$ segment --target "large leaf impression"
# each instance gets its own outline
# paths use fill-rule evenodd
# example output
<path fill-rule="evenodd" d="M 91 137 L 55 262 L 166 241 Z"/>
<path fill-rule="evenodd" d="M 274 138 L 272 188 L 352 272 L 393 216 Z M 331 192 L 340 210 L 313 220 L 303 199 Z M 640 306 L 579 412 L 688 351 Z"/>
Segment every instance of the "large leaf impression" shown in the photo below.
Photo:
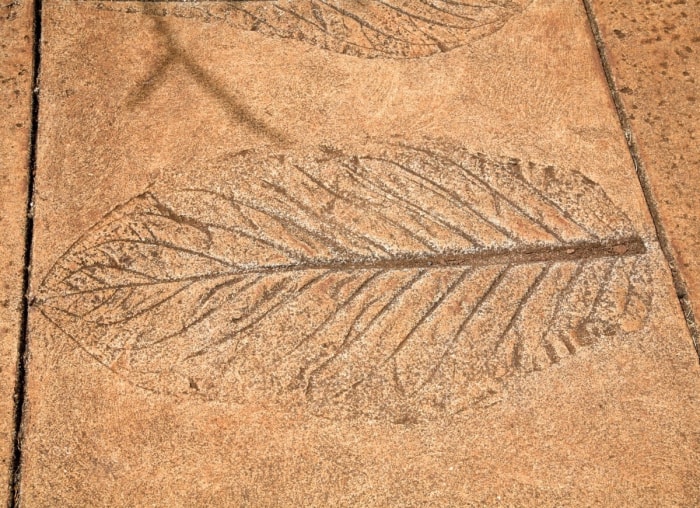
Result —
<path fill-rule="evenodd" d="M 650 306 L 646 249 L 626 216 L 617 209 L 598 185 L 577 172 L 510 159 L 496 159 L 453 147 L 402 146 L 369 146 L 359 154 L 327 147 L 289 154 L 249 152 L 230 157 L 214 168 L 228 184 L 144 193 L 111 212 L 57 261 L 40 288 L 37 301 L 43 315 L 103 365 L 138 385 L 157 392 L 244 401 L 257 398 L 295 400 L 322 414 L 384 416 L 397 421 L 459 412 L 496 394 L 507 380 L 563 362 L 583 348 L 642 328 Z"/>

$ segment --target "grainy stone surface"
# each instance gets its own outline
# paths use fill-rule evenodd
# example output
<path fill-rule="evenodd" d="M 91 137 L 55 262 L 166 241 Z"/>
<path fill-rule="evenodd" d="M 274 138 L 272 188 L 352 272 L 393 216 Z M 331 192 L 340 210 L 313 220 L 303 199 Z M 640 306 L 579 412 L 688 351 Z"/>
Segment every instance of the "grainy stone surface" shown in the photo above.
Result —
<path fill-rule="evenodd" d="M 153 4 L 49 1 L 45 6 L 40 127 L 27 415 L 22 468 L 22 500 L 25 505 L 435 505 L 696 504 L 700 501 L 697 362 L 612 105 L 583 8 L 569 1 L 514 3 L 452 12 L 483 21 L 464 25 L 424 4 L 414 12 L 389 12 L 373 3 L 309 3 Z"/>
<path fill-rule="evenodd" d="M 2 234 L 0 245 L 0 503 L 5 504 L 7 500 L 14 428 L 13 412 L 18 342 L 20 336 L 26 213 L 27 185 L 31 115 L 32 45 L 33 2 L 20 0 L 0 5 L 0 124 L 0 230 Z"/>
<path fill-rule="evenodd" d="M 696 255 L 700 248 L 700 215 L 697 210 L 697 204 L 700 200 L 700 151 L 698 139 L 700 128 L 700 2 L 696 0 L 673 2 L 602 1 L 594 0 L 593 6 L 608 52 L 614 78 L 632 127 L 660 214 L 661 222 L 670 239 L 672 249 L 688 288 L 691 301 L 696 315 L 700 312 L 700 256 Z"/>

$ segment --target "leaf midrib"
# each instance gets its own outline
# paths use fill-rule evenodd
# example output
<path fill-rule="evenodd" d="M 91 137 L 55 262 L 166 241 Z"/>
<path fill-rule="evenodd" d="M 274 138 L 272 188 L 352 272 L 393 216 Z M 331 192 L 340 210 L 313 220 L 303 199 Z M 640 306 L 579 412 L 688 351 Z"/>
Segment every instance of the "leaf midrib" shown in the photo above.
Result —
<path fill-rule="evenodd" d="M 520 246 L 513 248 L 498 248 L 473 252 L 426 254 L 415 256 L 397 256 L 386 259 L 368 258 L 296 263 L 261 266 L 241 267 L 231 270 L 171 279 L 107 286 L 100 288 L 60 294 L 63 297 L 99 291 L 184 282 L 194 282 L 248 274 L 272 274 L 318 270 L 333 272 L 376 270 L 391 271 L 413 269 L 428 269 L 484 266 L 509 264 L 518 265 L 547 262 L 574 262 L 587 259 L 627 257 L 646 253 L 646 248 L 642 240 L 637 235 L 618 239 L 574 242 L 552 246 Z"/>

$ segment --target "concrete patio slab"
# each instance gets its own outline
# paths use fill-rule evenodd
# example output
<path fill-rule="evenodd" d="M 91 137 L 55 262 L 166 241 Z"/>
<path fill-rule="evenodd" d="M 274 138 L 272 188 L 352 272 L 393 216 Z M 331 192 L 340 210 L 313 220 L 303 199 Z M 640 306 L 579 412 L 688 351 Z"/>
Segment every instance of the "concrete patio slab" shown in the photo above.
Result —
<path fill-rule="evenodd" d="M 0 102 L 2 109 L 0 116 L 0 228 L 2 235 L 0 246 L 0 502 L 7 504 L 9 491 L 15 422 L 14 418 L 17 359 L 22 322 L 22 301 L 24 266 L 27 189 L 31 119 L 31 102 L 33 26 L 33 2 L 20 0 L 0 6 Z"/>
<path fill-rule="evenodd" d="M 700 447 L 698 399 L 700 369 L 614 108 L 583 6 L 567 1 L 435 5 L 361 2 L 107 3 L 50 0 L 43 8 L 42 79 L 27 394 L 20 494 L 23 505 L 305 505 L 461 505 L 698 504 Z"/>
<path fill-rule="evenodd" d="M 658 214 L 658 223 L 666 237 L 682 282 L 678 288 L 679 296 L 689 301 L 696 317 L 700 311 L 700 257 L 696 254 L 700 248 L 700 215 L 696 212 L 700 194 L 697 183 L 700 178 L 700 149 L 698 145 L 698 131 L 700 127 L 700 43 L 700 2 L 662 2 L 606 1 L 594 0 L 592 5 L 607 52 L 609 62 L 624 113 L 641 159 L 641 169 L 648 180 L 650 195 Z M 700 339 L 700 330 L 696 330 L 696 340 Z"/>

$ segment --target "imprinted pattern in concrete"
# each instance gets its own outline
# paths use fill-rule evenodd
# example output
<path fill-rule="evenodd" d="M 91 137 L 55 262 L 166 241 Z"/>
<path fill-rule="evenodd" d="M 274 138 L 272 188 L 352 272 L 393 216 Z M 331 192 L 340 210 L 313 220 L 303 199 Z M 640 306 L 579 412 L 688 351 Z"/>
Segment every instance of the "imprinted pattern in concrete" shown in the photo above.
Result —
<path fill-rule="evenodd" d="M 651 300 L 646 248 L 629 221 L 599 186 L 579 173 L 512 159 L 495 159 L 452 147 L 396 145 L 354 155 L 329 147 L 298 155 L 245 152 L 218 164 L 220 176 L 235 179 L 226 189 L 195 188 L 143 194 L 112 211 L 61 257 L 47 277 L 35 299 L 44 316 L 104 366 L 147 390 L 207 397 L 234 396 L 240 403 L 262 389 L 264 398 L 280 393 L 300 396 L 324 414 L 340 406 L 346 415 L 366 414 L 403 420 L 464 411 L 496 394 L 503 378 L 544 368 L 607 336 L 637 331 L 644 326 Z"/>

